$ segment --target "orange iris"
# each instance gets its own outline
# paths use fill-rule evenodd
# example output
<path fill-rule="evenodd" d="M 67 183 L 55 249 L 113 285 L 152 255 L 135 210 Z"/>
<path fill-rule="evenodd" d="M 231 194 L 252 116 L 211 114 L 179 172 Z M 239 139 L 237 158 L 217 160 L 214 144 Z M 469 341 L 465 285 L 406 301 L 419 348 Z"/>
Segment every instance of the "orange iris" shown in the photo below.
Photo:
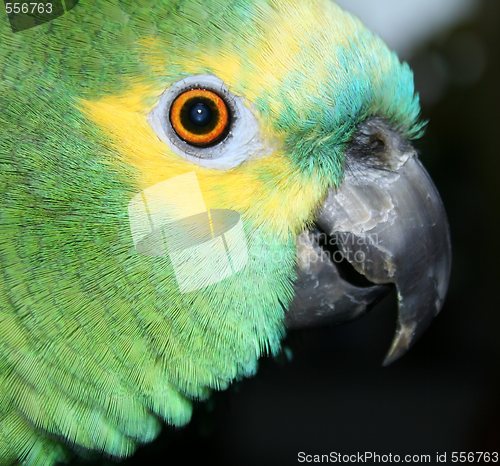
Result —
<path fill-rule="evenodd" d="M 176 98 L 171 107 L 170 114 L 170 121 L 174 130 L 180 138 L 189 144 L 196 146 L 203 147 L 211 146 L 224 138 L 227 134 L 230 121 L 229 109 L 226 103 L 219 95 L 212 91 L 204 89 L 192 89 L 182 93 Z"/>

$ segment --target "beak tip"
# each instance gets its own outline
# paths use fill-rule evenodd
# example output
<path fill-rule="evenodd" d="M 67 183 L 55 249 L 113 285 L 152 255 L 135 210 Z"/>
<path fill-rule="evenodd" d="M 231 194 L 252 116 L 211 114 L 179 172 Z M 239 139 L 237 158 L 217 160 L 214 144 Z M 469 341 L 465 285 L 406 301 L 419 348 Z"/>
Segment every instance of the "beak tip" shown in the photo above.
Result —
<path fill-rule="evenodd" d="M 385 358 L 383 363 L 383 367 L 386 367 L 392 364 L 405 355 L 409 350 L 415 341 L 417 336 L 417 322 L 405 324 L 399 323 L 398 328 L 390 349 Z"/>
<path fill-rule="evenodd" d="M 405 355 L 412 347 L 429 326 L 433 320 L 441 311 L 444 300 L 437 297 L 433 305 L 429 301 L 428 306 L 424 306 L 425 311 L 420 310 L 411 306 L 407 306 L 407 302 L 399 294 L 399 318 L 395 336 L 388 352 L 383 362 L 383 367 L 387 367 L 395 362 Z"/>
<path fill-rule="evenodd" d="M 387 367 L 393 364 L 400 359 L 408 352 L 409 348 L 391 348 L 391 349 L 387 354 L 382 364 L 383 367 Z"/>

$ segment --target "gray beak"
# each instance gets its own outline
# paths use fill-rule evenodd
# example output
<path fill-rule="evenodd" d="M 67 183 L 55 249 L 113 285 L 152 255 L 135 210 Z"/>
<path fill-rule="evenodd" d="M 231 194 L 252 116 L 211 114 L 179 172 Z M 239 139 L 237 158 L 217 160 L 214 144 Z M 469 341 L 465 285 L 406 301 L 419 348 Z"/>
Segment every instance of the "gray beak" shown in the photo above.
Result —
<path fill-rule="evenodd" d="M 303 233 L 298 240 L 298 276 L 295 299 L 287 316 L 287 325 L 292 328 L 348 321 L 361 315 L 382 298 L 394 285 L 397 291 L 399 314 L 395 338 L 383 364 L 390 364 L 405 354 L 442 308 L 449 282 L 451 259 L 450 235 L 445 211 L 439 193 L 411 147 L 379 120 L 372 120 L 362 126 L 347 154 L 345 179 L 340 187 L 330 191 L 317 216 L 316 229 Z"/>

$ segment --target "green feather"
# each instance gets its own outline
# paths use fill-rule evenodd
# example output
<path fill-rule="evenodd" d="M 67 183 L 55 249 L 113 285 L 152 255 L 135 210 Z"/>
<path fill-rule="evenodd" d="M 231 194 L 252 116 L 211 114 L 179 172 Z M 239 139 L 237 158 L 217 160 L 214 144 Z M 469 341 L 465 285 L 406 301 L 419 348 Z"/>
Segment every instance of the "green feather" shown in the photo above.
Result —
<path fill-rule="evenodd" d="M 254 374 L 261 354 L 277 354 L 284 333 L 283 316 L 293 296 L 295 257 L 295 234 L 277 238 L 263 225 L 244 217 L 249 253 L 249 264 L 236 275 L 195 293 L 179 294 L 169 257 L 146 257 L 134 253 L 127 212 L 128 201 L 140 190 L 136 171 L 119 159 L 108 137 L 79 111 L 78 101 L 122 93 L 131 82 L 167 86 L 186 75 L 181 63 L 196 50 L 221 50 L 228 53 L 251 50 L 270 14 L 284 7 L 281 0 L 171 0 L 143 2 L 101 0 L 79 3 L 73 10 L 52 22 L 13 35 L 4 16 L 0 20 L 0 184 L 3 195 L 0 218 L 0 464 L 51 465 L 65 460 L 71 448 L 95 450 L 116 457 L 130 456 L 139 444 L 152 441 L 158 434 L 161 420 L 179 427 L 190 421 L 193 400 L 205 400 L 213 389 L 225 389 L 233 380 Z M 340 182 L 343 170 L 343 151 L 357 124 L 370 115 L 382 115 L 408 136 L 417 135 L 421 129 L 411 73 L 378 39 L 359 26 L 351 44 L 338 48 L 335 62 L 327 63 L 331 79 L 313 96 L 299 91 L 309 77 L 293 68 L 274 91 L 264 93 L 252 104 L 283 138 L 291 161 L 305 179 L 317 171 L 328 185 Z M 156 36 L 172 62 L 162 75 L 152 74 L 140 40 Z M 322 39 L 320 30 L 298 58 L 308 68 L 314 68 L 313 41 Z M 275 116 L 272 107 L 282 101 L 290 112 Z M 260 70 L 241 56 L 250 77 Z M 378 79 L 380 63 L 386 64 L 384 79 Z M 273 185 L 272 175 L 262 172 L 262 179 Z M 245 95 L 244 81 L 233 92 Z M 199 73 L 212 71 L 200 66 Z"/>

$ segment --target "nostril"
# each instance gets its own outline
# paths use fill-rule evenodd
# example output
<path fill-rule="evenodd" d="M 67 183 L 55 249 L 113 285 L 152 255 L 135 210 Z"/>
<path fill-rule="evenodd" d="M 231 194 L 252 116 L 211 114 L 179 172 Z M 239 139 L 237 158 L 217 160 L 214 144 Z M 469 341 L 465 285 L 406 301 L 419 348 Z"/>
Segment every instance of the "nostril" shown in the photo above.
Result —
<path fill-rule="evenodd" d="M 383 135 L 379 133 L 374 134 L 370 135 L 369 142 L 370 149 L 375 152 L 378 153 L 384 152 L 386 149 L 387 143 Z"/>

